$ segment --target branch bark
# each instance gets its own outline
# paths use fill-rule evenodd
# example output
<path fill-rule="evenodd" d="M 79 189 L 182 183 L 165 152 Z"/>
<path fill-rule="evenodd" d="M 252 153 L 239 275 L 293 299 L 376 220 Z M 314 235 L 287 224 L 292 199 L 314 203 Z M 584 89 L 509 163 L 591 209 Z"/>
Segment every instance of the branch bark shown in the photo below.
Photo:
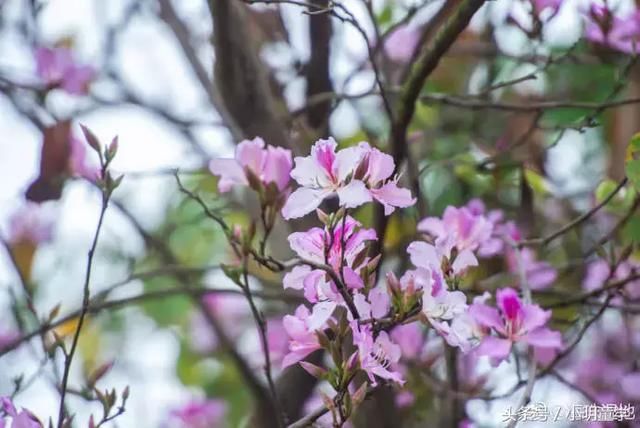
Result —
<path fill-rule="evenodd" d="M 248 31 L 244 30 L 248 24 L 246 17 L 246 6 L 239 1 L 227 0 L 208 0 L 214 28 L 214 44 L 216 59 L 214 68 L 215 80 L 219 88 L 225 106 L 240 128 L 249 139 L 258 136 L 273 144 L 284 146 L 301 155 L 300 150 L 294 146 L 294 142 L 285 131 L 286 128 L 279 118 L 277 102 L 271 90 L 267 71 L 259 57 L 256 46 Z"/>

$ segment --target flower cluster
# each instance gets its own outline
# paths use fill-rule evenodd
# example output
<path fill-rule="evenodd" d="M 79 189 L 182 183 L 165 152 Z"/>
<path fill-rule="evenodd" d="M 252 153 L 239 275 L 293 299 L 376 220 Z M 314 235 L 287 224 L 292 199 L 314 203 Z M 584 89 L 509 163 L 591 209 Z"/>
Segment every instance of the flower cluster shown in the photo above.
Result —
<path fill-rule="evenodd" d="M 540 359 L 562 348 L 561 334 L 546 327 L 552 314 L 529 301 L 524 303 L 513 288 L 499 288 L 495 294 L 496 307 L 489 305 L 492 295 L 487 291 L 471 300 L 465 290 L 469 270 L 479 264 L 479 258 L 504 257 L 506 269 L 512 272 L 514 281 L 524 279 L 531 288 L 546 288 L 555 278 L 555 269 L 537 260 L 533 251 L 517 247 L 522 235 L 513 222 L 505 221 L 502 211 L 487 211 L 481 201 L 473 200 L 463 207 L 448 207 L 441 217 L 427 217 L 417 224 L 422 238 L 408 244 L 407 252 L 413 266 L 398 277 L 392 271 L 380 276 L 380 255 L 371 252 L 378 238 L 374 229 L 365 228 L 350 211 L 368 202 L 379 202 L 388 216 L 396 209 L 411 206 L 416 201 L 408 190 L 399 187 L 393 158 L 366 143 L 338 150 L 334 139 L 320 140 L 312 147 L 310 157 L 295 157 L 293 169 L 288 151 L 267 146 L 259 139 L 242 142 L 237 149 L 235 159 L 215 159 L 210 165 L 212 172 L 220 176 L 219 191 L 228 191 L 232 185 L 248 185 L 263 196 L 265 188 L 271 187 L 288 196 L 289 174 L 300 186 L 283 201 L 281 213 L 286 219 L 299 218 L 314 210 L 323 226 L 289 234 L 288 242 L 296 256 L 292 268 L 283 276 L 283 288 L 301 292 L 306 301 L 291 314 L 284 316 L 280 331 L 288 335 L 287 348 L 282 358 L 282 367 L 299 364 L 312 375 L 327 381 L 340 394 L 358 395 L 353 389 L 352 381 L 358 372 L 364 373 L 370 385 L 387 382 L 397 385 L 405 385 L 407 368 L 403 361 L 411 359 L 434 363 L 438 358 L 426 352 L 424 326 L 432 329 L 443 339 L 438 343 L 460 349 L 459 370 L 470 375 L 460 385 L 471 390 L 482 387 L 486 379 L 475 372 L 477 358 L 488 355 L 494 365 L 507 359 L 514 345 L 520 343 L 530 346 Z M 324 350 L 333 363 L 320 366 L 304 360 L 317 350 Z M 328 214 L 318 208 L 323 200 L 337 195 L 339 208 Z M 412 403 L 412 396 L 403 396 L 405 403 Z M 341 408 L 341 418 L 352 410 Z"/>

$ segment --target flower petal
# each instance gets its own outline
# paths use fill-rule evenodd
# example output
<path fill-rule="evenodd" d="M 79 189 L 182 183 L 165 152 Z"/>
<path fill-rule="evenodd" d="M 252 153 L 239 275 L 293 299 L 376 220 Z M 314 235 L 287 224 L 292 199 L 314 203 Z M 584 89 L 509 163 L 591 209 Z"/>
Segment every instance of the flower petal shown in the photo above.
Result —
<path fill-rule="evenodd" d="M 285 219 L 299 218 L 316 209 L 331 192 L 324 189 L 314 189 L 302 187 L 292 193 L 287 200 L 282 210 L 282 214 Z"/>
<path fill-rule="evenodd" d="M 363 182 L 359 180 L 352 180 L 349 184 L 336 190 L 340 200 L 340 205 L 349 208 L 354 208 L 359 206 L 372 200 L 371 195 Z"/>

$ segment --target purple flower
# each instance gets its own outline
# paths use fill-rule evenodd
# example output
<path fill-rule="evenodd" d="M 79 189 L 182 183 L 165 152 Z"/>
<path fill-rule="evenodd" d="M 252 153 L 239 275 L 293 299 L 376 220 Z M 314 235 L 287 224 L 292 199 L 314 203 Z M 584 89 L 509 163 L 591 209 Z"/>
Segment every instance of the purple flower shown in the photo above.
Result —
<path fill-rule="evenodd" d="M 602 45 L 614 50 L 629 54 L 637 53 L 639 50 L 638 44 L 640 43 L 640 9 L 627 16 L 620 17 L 613 14 L 611 10 L 606 7 L 594 3 L 590 6 L 587 26 L 585 32 L 585 37 L 590 41 L 597 44 Z"/>
<path fill-rule="evenodd" d="M 562 339 L 560 333 L 549 329 L 545 327 L 551 316 L 551 311 L 545 311 L 535 304 L 523 304 L 514 289 L 506 288 L 497 291 L 497 309 L 482 303 L 473 303 L 469 309 L 470 314 L 478 324 L 494 330 L 499 336 L 485 336 L 477 349 L 478 355 L 486 355 L 491 358 L 492 364 L 496 365 L 508 357 L 512 346 L 515 342 L 524 342 L 535 348 L 547 348 L 558 349 L 562 347 Z"/>
<path fill-rule="evenodd" d="M 188 403 L 184 406 L 171 412 L 171 416 L 180 423 L 180 428 L 214 428 L 224 426 L 226 411 L 226 404 L 223 400 L 215 399 L 208 400 L 195 400 Z"/>
<path fill-rule="evenodd" d="M 18 411 L 9 397 L 0 397 L 0 427 L 4 427 L 10 419 L 11 423 L 11 428 L 42 428 L 41 422 L 29 411 L 23 408 L 21 411 Z"/>
<path fill-rule="evenodd" d="M 210 161 L 209 168 L 212 173 L 220 177 L 218 188 L 221 193 L 229 191 L 234 185 L 253 186 L 252 177 L 264 184 L 274 183 L 279 191 L 284 191 L 288 186 L 290 179 L 289 175 L 292 167 L 291 152 L 286 149 L 269 145 L 265 147 L 265 143 L 261 138 L 257 137 L 252 140 L 245 140 L 237 145 L 234 159 L 217 158 Z"/>
<path fill-rule="evenodd" d="M 289 352 L 284 358 L 282 364 L 284 368 L 296 363 L 303 359 L 312 352 L 321 348 L 317 338 L 316 331 L 324 328 L 327 322 L 331 316 L 336 306 L 334 302 L 322 302 L 314 305 L 311 313 L 306 306 L 301 305 L 297 308 L 294 316 L 286 314 L 283 320 L 283 325 L 290 339 L 289 344 Z"/>
<path fill-rule="evenodd" d="M 94 78 L 96 73 L 93 67 L 85 65 L 80 65 L 75 62 L 72 51 L 68 48 L 64 47 L 56 47 L 52 48 L 44 47 L 40 47 L 35 50 L 36 68 L 36 73 L 48 87 L 58 87 L 73 95 L 81 95 L 87 93 L 89 84 Z"/>
<path fill-rule="evenodd" d="M 384 49 L 387 56 L 392 60 L 398 62 L 406 62 L 411 59 L 420 39 L 420 35 L 419 31 L 410 27 L 405 25 L 394 30 L 386 39 L 384 43 Z"/>
<path fill-rule="evenodd" d="M 401 351 L 400 347 L 391 341 L 388 334 L 383 331 L 378 334 L 377 338 L 373 339 L 373 333 L 370 325 L 359 325 L 357 321 L 350 322 L 354 344 L 357 348 L 357 355 L 361 370 L 365 371 L 373 387 L 377 385 L 376 376 L 384 379 L 393 381 L 401 385 L 405 383 L 400 373 L 394 370 L 392 366 L 398 362 L 401 355 Z"/>

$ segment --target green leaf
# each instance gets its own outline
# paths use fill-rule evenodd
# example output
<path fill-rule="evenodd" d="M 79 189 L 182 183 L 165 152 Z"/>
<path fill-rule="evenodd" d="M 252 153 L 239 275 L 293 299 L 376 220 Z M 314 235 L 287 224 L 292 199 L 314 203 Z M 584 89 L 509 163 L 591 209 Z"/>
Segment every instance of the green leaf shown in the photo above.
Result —
<path fill-rule="evenodd" d="M 629 180 L 633 186 L 636 190 L 640 190 L 640 160 L 631 160 L 627 162 L 625 168 L 626 174 Z"/>

